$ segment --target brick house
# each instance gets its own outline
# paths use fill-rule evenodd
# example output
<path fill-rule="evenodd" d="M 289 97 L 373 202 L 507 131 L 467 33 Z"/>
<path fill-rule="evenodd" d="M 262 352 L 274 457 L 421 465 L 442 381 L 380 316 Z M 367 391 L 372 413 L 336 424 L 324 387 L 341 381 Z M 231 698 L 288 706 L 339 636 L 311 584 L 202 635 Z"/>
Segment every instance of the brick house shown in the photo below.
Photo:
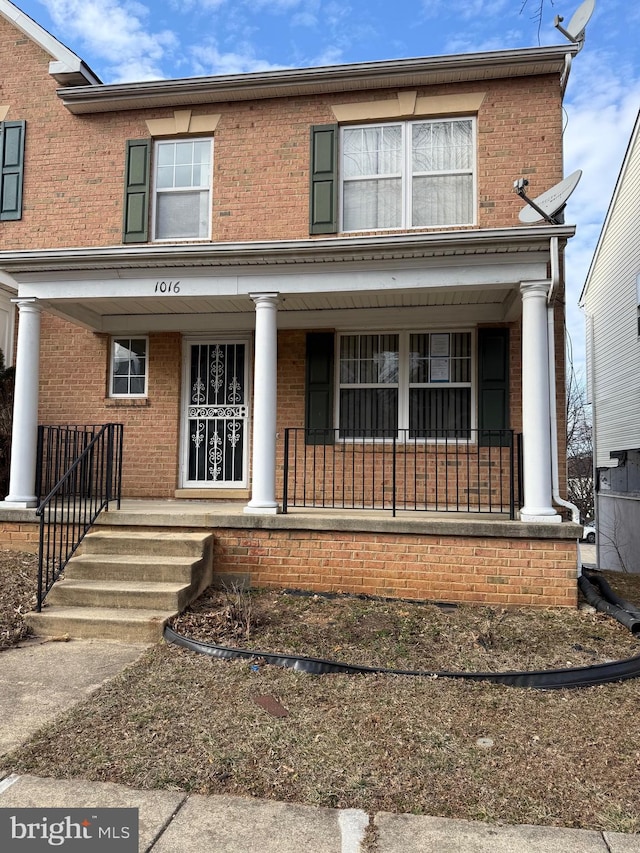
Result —
<path fill-rule="evenodd" d="M 574 605 L 578 526 L 563 520 L 564 454 L 564 249 L 573 225 L 521 224 L 513 180 L 525 176 L 539 193 L 562 179 L 562 98 L 574 45 L 200 78 L 104 85 L 81 60 L 7 0 L 0 0 L 0 128 L 2 143 L 0 270 L 7 352 L 12 353 L 12 305 L 17 305 L 16 402 L 10 490 L 1 508 L 5 541 L 27 539 L 34 519 L 37 424 L 124 424 L 123 494 L 127 498 L 163 501 L 168 515 L 176 501 L 194 500 L 190 527 L 212 502 L 227 509 L 217 526 L 218 572 L 246 572 L 254 582 L 424 598 Z"/>

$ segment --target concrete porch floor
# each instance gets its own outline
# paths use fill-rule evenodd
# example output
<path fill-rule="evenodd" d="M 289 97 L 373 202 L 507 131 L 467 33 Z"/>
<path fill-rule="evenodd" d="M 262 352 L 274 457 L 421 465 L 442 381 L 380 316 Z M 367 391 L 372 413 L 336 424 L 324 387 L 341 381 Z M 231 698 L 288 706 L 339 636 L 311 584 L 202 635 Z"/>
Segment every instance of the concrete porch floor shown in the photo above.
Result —
<path fill-rule="evenodd" d="M 294 508 L 283 514 L 261 514 L 245 512 L 245 502 L 172 499 L 123 499 L 119 510 L 114 506 L 100 515 L 96 524 L 138 526 L 186 527 L 291 530 L 324 530 L 426 534 L 449 536 L 481 536 L 553 539 L 579 539 L 582 527 L 570 522 L 561 524 L 524 522 L 509 519 L 508 514 L 490 514 L 450 512 L 398 511 L 394 518 L 390 510 L 373 510 L 310 508 Z"/>

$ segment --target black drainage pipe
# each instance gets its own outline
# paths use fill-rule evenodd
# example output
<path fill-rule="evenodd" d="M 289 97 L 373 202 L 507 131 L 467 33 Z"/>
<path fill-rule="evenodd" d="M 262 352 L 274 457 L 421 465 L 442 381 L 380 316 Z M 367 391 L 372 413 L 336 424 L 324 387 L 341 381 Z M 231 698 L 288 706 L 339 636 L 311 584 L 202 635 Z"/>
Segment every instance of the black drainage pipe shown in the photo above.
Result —
<path fill-rule="evenodd" d="M 274 665 L 317 675 L 334 673 L 351 674 L 386 674 L 434 678 L 449 678 L 476 681 L 484 681 L 511 686 L 545 689 L 586 687 L 640 677 L 640 656 L 609 663 L 576 668 L 497 673 L 491 672 L 474 672 L 424 671 L 404 670 L 346 664 L 304 656 L 296 656 L 265 652 L 258 650 L 239 649 L 205 643 L 184 637 L 166 625 L 164 633 L 165 641 L 208 656 L 228 660 L 235 659 L 258 660 Z"/>
<path fill-rule="evenodd" d="M 605 613 L 615 619 L 630 630 L 635 637 L 640 636 L 640 619 L 630 613 L 617 604 L 607 600 L 596 588 L 596 586 L 583 574 L 578 579 L 578 585 L 587 602 L 601 612 Z"/>
<path fill-rule="evenodd" d="M 598 588 L 603 598 L 610 603 L 615 605 L 640 620 L 640 608 L 634 604 L 624 599 L 617 595 L 603 575 L 583 568 L 583 574 L 590 582 L 590 583 Z"/>

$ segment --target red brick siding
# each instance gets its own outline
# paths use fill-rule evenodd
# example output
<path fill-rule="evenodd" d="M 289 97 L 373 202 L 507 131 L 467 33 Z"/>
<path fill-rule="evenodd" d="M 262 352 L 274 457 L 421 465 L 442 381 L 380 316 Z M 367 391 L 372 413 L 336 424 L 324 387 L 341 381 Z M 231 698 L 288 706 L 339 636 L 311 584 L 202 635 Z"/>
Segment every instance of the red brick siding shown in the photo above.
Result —
<path fill-rule="evenodd" d="M 107 392 L 110 338 L 74 326 L 50 315 L 42 315 L 41 382 L 39 421 L 48 424 L 85 424 L 115 422 L 124 423 L 123 495 L 131 497 L 170 497 L 177 486 L 180 394 L 182 347 L 180 334 L 170 333 L 149 335 L 149 367 L 148 400 L 108 399 Z"/>
<path fill-rule="evenodd" d="M 577 603 L 576 565 L 576 543 L 571 541 L 510 539 L 502 538 L 327 531 L 251 530 L 220 528 L 214 530 L 214 571 L 222 580 L 226 574 L 247 573 L 253 587 L 290 588 L 322 592 L 338 592 L 446 602 L 484 604 L 575 607 Z M 38 524 L 4 522 L 0 530 L 0 547 L 37 553 Z"/>
<path fill-rule="evenodd" d="M 296 588 L 318 591 L 360 593 L 372 595 L 442 601 L 541 606 L 577 606 L 576 542 L 548 540 L 523 540 L 403 534 L 398 535 L 324 531 L 253 530 L 249 533 L 231 529 L 217 529 L 214 568 L 215 573 L 248 573 L 255 587 Z"/>
<path fill-rule="evenodd" d="M 26 522 L 2 522 L 0 525 L 0 548 L 37 554 L 39 550 L 39 524 Z"/>
<path fill-rule="evenodd" d="M 115 245 L 121 242 L 125 140 L 149 136 L 144 119 L 172 117 L 174 108 L 154 109 L 75 116 L 68 112 L 56 94 L 57 83 L 48 74 L 49 57 L 2 18 L 0 22 L 0 78 L 3 82 L 1 102 L 10 105 L 8 119 L 26 119 L 27 127 L 23 220 L 3 224 L 3 248 Z M 334 121 L 331 104 L 385 99 L 389 91 L 336 94 L 193 106 L 193 115 L 219 113 L 221 117 L 215 133 L 214 185 L 212 205 L 212 234 L 214 242 L 308 238 L 309 126 Z M 511 190 L 515 177 L 528 176 L 535 194 L 562 178 L 562 120 L 559 82 L 552 75 L 466 84 L 449 84 L 418 89 L 418 95 L 437 96 L 452 93 L 484 91 L 486 95 L 478 113 L 478 226 L 499 227 L 518 225 L 517 215 L 522 203 Z"/>

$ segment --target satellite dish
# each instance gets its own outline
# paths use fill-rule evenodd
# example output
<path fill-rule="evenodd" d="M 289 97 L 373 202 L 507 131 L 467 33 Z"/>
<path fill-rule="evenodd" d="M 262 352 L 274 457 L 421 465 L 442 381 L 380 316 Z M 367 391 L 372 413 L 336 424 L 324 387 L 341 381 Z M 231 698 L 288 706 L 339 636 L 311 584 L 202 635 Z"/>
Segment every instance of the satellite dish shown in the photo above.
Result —
<path fill-rule="evenodd" d="M 533 200 L 529 199 L 525 194 L 524 187 L 528 185 L 528 181 L 522 179 L 515 182 L 514 187 L 517 194 L 527 202 L 527 206 L 520 211 L 519 218 L 521 222 L 529 224 L 544 219 L 552 224 L 562 224 L 561 212 L 577 185 L 582 175 L 582 170 L 577 170 L 562 181 Z"/>
<path fill-rule="evenodd" d="M 564 20 L 562 16 L 556 16 L 554 24 L 556 28 L 566 36 L 571 41 L 575 43 L 580 43 L 584 42 L 584 31 L 595 9 L 595 0 L 585 0 L 575 12 L 566 28 L 559 25 Z"/>

